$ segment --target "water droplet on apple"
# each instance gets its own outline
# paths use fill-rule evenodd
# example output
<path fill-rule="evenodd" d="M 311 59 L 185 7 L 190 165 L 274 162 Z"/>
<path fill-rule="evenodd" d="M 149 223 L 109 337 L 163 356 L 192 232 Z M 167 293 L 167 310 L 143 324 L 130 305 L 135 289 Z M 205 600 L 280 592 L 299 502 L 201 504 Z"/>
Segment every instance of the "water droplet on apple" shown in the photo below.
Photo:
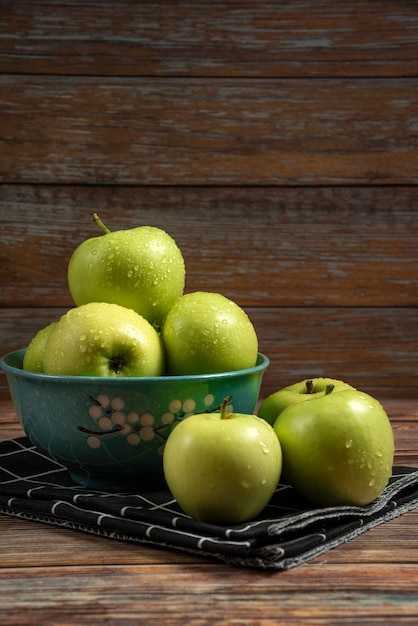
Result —
<path fill-rule="evenodd" d="M 348 440 L 345 442 L 345 446 L 347 449 L 351 448 L 353 442 L 350 438 L 350 440 Z"/>
<path fill-rule="evenodd" d="M 375 485 L 375 479 L 373 476 L 369 481 L 368 485 L 370 486 L 368 487 L 371 487 Z"/>
<path fill-rule="evenodd" d="M 269 446 L 264 442 L 262 441 L 260 441 L 260 446 L 262 450 L 265 454 L 268 454 L 270 450 Z"/>
<path fill-rule="evenodd" d="M 376 450 L 375 453 L 375 455 L 379 458 L 381 458 L 383 456 L 381 451 L 380 450 Z"/>
<path fill-rule="evenodd" d="M 241 486 L 245 489 L 249 488 L 250 486 L 249 482 L 244 480 L 241 482 Z"/>

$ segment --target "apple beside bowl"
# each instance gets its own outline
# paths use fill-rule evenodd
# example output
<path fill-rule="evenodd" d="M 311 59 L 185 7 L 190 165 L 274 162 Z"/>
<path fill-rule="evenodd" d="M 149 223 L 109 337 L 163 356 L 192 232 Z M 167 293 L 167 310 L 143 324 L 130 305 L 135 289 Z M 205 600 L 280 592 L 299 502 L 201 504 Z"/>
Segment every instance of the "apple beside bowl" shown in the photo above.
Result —
<path fill-rule="evenodd" d="M 229 372 L 197 375 L 117 378 L 107 377 L 49 375 L 22 370 L 25 348 L 5 355 L 0 361 L 0 366 L 6 374 L 13 402 L 20 422 L 31 442 L 45 453 L 66 467 L 75 483 L 94 489 L 142 491 L 165 488 L 162 458 L 165 441 L 174 426 L 188 414 L 218 411 L 225 397 L 230 397 L 230 404 L 235 412 L 254 413 L 263 374 L 270 360 L 259 352 L 255 367 Z"/>

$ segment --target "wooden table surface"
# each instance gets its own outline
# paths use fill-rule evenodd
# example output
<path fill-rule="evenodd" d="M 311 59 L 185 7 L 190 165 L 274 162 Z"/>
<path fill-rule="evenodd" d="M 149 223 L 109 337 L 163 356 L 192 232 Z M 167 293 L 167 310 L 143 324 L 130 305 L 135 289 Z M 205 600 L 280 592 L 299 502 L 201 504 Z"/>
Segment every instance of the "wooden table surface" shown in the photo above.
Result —
<path fill-rule="evenodd" d="M 288 623 L 293 624 L 415 624 L 418 617 L 418 509 L 382 525 L 306 564 L 284 572 L 252 570 L 225 565 L 216 561 L 180 552 L 126 543 L 35 522 L 0 516 L 0 620 L 2 624 L 43 624 L 155 624 L 232 624 L 259 625 Z M 418 467 L 418 400 L 387 400 L 382 401 L 393 424 L 396 447 L 396 463 Z M 22 435 L 12 403 L 6 397 L 0 400 L 0 441 Z"/>

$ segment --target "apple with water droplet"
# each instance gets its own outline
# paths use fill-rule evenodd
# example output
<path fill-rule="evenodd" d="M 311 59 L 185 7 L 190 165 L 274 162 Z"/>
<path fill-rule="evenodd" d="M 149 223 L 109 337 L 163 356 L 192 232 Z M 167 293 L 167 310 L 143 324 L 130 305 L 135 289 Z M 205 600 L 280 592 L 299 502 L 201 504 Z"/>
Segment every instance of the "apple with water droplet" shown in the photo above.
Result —
<path fill-rule="evenodd" d="M 54 321 L 41 329 L 37 332 L 30 342 L 25 352 L 23 360 L 23 369 L 29 371 L 40 373 L 44 373 L 43 366 L 43 361 L 46 344 L 53 329 L 58 322 Z"/>
<path fill-rule="evenodd" d="M 159 376 L 163 374 L 165 363 L 163 346 L 158 332 L 146 319 L 131 309 L 112 303 L 92 302 L 67 311 L 60 319 L 52 330 L 45 346 L 43 358 L 43 373 L 58 375 L 128 377 Z"/>
<path fill-rule="evenodd" d="M 163 455 L 164 474 L 168 487 L 182 509 L 195 520 L 216 524 L 237 524 L 255 518 L 268 504 L 279 482 L 282 464 L 280 443 L 271 425 L 254 415 L 227 412 L 227 397 L 222 404 L 220 412 L 195 414 L 178 423 L 168 436 Z"/>
<path fill-rule="evenodd" d="M 281 444 L 283 456 L 283 474 L 292 486 L 310 502 L 317 505 L 367 505 L 376 499 L 386 486 L 391 476 L 394 456 L 394 438 L 390 421 L 381 403 L 370 395 L 354 389 L 344 389 L 335 393 L 331 388 L 327 394 L 310 400 L 289 405 L 278 416 L 274 424 L 274 429 Z"/>
<path fill-rule="evenodd" d="M 185 294 L 175 302 L 164 319 L 161 333 L 166 352 L 167 364 L 167 373 L 174 375 L 182 375 L 224 372 L 250 368 L 256 365 L 258 350 L 258 340 L 254 326 L 245 311 L 235 302 L 219 293 L 198 291 Z"/>
<path fill-rule="evenodd" d="M 340 391 L 354 388 L 350 385 L 341 380 L 325 377 L 318 377 L 306 379 L 283 388 L 268 396 L 262 403 L 258 411 L 258 415 L 273 425 L 279 414 L 289 405 L 301 402 L 309 401 L 316 398 L 322 397 L 332 390 L 334 394 Z"/>
<path fill-rule="evenodd" d="M 161 323 L 162 318 L 174 303 L 183 293 L 185 282 L 185 266 L 182 254 L 174 239 L 163 230 L 152 226 L 142 226 L 126 230 L 110 232 L 95 213 L 93 219 L 103 230 L 105 234 L 85 240 L 77 247 L 71 256 L 68 267 L 68 285 L 75 304 L 79 306 L 93 301 L 115 303 L 134 310 L 158 328 Z"/>

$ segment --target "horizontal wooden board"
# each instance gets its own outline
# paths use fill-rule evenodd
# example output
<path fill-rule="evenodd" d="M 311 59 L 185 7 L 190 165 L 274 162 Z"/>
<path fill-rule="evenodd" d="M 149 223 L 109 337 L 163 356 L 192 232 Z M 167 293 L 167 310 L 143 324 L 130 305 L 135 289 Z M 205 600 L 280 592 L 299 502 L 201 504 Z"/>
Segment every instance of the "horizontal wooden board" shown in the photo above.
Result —
<path fill-rule="evenodd" d="M 308 377 L 325 376 L 345 380 L 354 386 L 380 397 L 418 397 L 418 388 L 416 374 L 418 370 L 418 308 L 341 308 L 321 307 L 257 308 L 251 307 L 246 309 L 254 325 L 259 338 L 259 349 L 270 358 L 271 363 L 263 378 L 262 395 L 267 395 L 282 387 Z M 57 319 L 67 309 L 49 308 L 28 308 L 0 309 L 0 353 L 4 353 L 27 345 L 35 332 L 48 323 Z M 6 385 L 4 376 L 0 380 L 4 389 Z"/>
<path fill-rule="evenodd" d="M 317 2 L 287 0 L 283 2 L 224 1 L 203 3 L 195 1 L 178 2 L 145 0 L 118 2 L 118 11 L 109 0 L 91 0 L 77 3 L 57 0 L 34 4 L 28 0 L 3 0 L 0 15 L 0 72 L 17 73 L 107 75 L 122 75 L 283 76 L 361 76 L 416 75 L 418 71 L 418 11 L 416 3 L 391 1 L 380 2 L 355 0 L 351 2 L 328 0 Z"/>
<path fill-rule="evenodd" d="M 185 258 L 187 291 L 219 291 L 244 306 L 390 306 L 418 306 L 418 191 L 416 187 L 328 188 L 230 188 L 188 187 L 156 188 L 2 185 L 0 189 L 0 305 L 9 307 L 24 306 L 70 306 L 72 302 L 67 283 L 67 265 L 72 252 L 86 238 L 100 236 L 101 232 L 92 222 L 92 215 L 96 210 L 112 231 L 147 224 L 166 229 L 177 242 Z"/>
<path fill-rule="evenodd" d="M 191 563 L 134 564 L 130 566 L 116 563 L 109 565 L 63 565 L 52 567 L 33 566 L 4 568 L 0 573 L 0 586 L 2 614 L 6 623 L 34 626 L 40 623 L 58 623 L 96 625 L 107 621 L 111 623 L 154 623 L 173 624 L 184 623 L 200 626 L 205 624 L 244 623 L 250 626 L 269 626 L 276 623 L 295 625 L 318 623 L 336 625 L 382 623 L 386 625 L 415 624 L 417 611 L 416 588 L 418 577 L 416 562 L 396 564 L 396 576 L 393 564 L 367 562 L 338 564 L 330 563 L 325 566 L 326 556 L 312 564 L 275 575 L 270 572 L 235 569 L 221 564 L 202 562 L 198 559 Z M 26 617 L 24 622 L 20 620 L 22 614 Z"/>
<path fill-rule="evenodd" d="M 255 79 L 151 78 L 44 77 L 5 75 L 0 77 L 0 169 L 2 182 L 168 185 L 240 185 L 417 184 L 418 178 L 418 78 L 368 79 Z"/>

